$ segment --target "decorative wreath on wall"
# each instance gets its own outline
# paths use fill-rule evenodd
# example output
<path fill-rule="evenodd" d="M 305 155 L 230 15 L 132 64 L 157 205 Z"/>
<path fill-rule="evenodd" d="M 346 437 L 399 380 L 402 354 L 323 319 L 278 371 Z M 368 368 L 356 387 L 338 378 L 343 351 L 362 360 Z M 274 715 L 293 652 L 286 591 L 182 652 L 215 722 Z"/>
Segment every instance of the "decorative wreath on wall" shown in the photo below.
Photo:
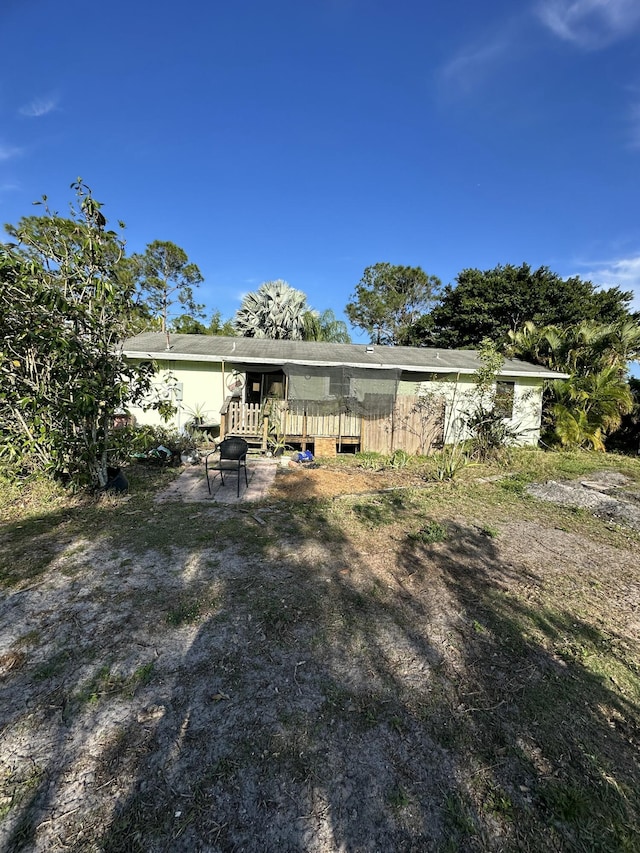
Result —
<path fill-rule="evenodd" d="M 233 394 L 238 393 L 242 390 L 245 384 L 245 378 L 241 374 L 235 371 L 226 378 L 226 386 L 229 392 Z"/>

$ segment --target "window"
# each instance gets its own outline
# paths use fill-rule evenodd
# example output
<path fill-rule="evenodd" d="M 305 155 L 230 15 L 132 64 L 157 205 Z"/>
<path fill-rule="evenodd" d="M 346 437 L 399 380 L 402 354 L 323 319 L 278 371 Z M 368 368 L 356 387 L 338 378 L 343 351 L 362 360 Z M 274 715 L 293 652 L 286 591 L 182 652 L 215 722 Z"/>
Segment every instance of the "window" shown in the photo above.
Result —
<path fill-rule="evenodd" d="M 505 419 L 512 419 L 513 415 L 514 402 L 515 382 L 503 381 L 496 381 L 495 412 Z"/>
<path fill-rule="evenodd" d="M 281 400 L 284 400 L 284 376 L 282 372 L 269 374 L 265 374 L 265 397 Z"/>
<path fill-rule="evenodd" d="M 343 374 L 342 370 L 330 370 L 329 377 L 329 396 L 338 398 L 342 398 L 344 391 Z"/>

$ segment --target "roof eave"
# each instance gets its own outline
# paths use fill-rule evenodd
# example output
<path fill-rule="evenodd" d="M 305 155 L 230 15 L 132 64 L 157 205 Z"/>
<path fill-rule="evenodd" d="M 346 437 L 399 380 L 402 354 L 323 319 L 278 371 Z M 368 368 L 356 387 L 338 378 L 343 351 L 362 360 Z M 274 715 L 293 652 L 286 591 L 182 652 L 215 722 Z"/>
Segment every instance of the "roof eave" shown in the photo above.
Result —
<path fill-rule="evenodd" d="M 235 354 L 228 355 L 210 354 L 192 354 L 173 352 L 169 350 L 150 352 L 124 350 L 123 355 L 128 358 L 139 358 L 157 361 L 169 360 L 174 361 L 237 364 L 257 363 L 273 365 L 294 364 L 302 366 L 329 367 L 346 367 L 385 370 L 397 370 L 405 372 L 421 373 L 430 372 L 457 375 L 472 375 L 476 369 L 460 367 L 448 367 L 441 365 L 411 365 L 362 362 L 325 361 L 302 359 L 289 359 L 262 357 L 258 358 L 242 357 Z M 521 378 L 554 379 L 569 379 L 569 374 L 534 371 L 517 371 L 502 369 L 497 375 Z"/>

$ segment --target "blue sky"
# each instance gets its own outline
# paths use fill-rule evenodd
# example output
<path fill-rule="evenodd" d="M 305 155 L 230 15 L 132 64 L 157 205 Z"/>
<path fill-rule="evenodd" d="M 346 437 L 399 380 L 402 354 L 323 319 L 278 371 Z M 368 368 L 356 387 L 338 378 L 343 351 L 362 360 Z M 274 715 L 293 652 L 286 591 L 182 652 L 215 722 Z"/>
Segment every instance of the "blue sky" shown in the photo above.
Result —
<path fill-rule="evenodd" d="M 524 262 L 635 291 L 640 309 L 640 6 L 639 0 L 495 0 L 437 3 L 364 0 L 184 2 L 114 0 L 101 5 L 71 0 L 3 0 L 0 10 L 0 217 L 12 223 L 34 211 L 30 203 L 45 193 L 62 214 L 71 196 L 68 184 L 81 175 L 103 203 L 107 219 L 126 221 L 129 251 L 141 251 L 152 239 L 171 240 L 181 245 L 206 277 L 198 298 L 229 317 L 238 309 L 242 295 L 267 280 L 282 278 L 306 293 L 312 306 L 341 314 L 365 267 L 380 261 L 419 266 L 448 283 L 464 268 Z"/>

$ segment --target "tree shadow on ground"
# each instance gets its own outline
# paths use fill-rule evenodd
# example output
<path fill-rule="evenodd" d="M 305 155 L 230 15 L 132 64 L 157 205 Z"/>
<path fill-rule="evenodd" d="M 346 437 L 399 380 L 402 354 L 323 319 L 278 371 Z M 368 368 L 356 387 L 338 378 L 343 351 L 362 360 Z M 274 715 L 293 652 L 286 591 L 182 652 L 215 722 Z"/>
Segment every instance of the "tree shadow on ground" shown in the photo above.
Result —
<path fill-rule="evenodd" d="M 495 830 L 502 835 L 505 848 L 541 850 L 634 850 L 640 842 L 640 770 L 638 758 L 640 711 L 636 700 L 640 693 L 636 661 L 624 638 L 616 638 L 628 653 L 623 656 L 610 647 L 616 635 L 582 619 L 560 597 L 550 596 L 543 608 L 528 601 L 528 589 L 544 580 L 545 565 L 537 573 L 502 559 L 499 550 L 477 529 L 451 523 L 449 538 L 432 557 L 440 577 L 459 608 L 460 618 L 456 631 L 458 705 L 455 716 L 457 754 L 468 766 L 477 768 L 466 787 L 465 803 L 473 802 L 483 817 L 482 835 L 486 844 L 497 844 Z M 597 664 L 602 652 L 616 668 L 615 675 Z M 567 556 L 570 560 L 573 540 L 567 539 Z"/>
<path fill-rule="evenodd" d="M 160 545 L 156 512 L 142 499 L 142 509 L 106 496 L 104 500 L 80 502 L 4 524 L 0 529 L 1 579 L 3 586 L 0 602 L 0 672 L 2 697 L 0 719 L 3 747 L 0 765 L 0 848 L 10 850 L 53 849 L 51 838 L 64 836 L 65 817 L 94 807 L 92 756 L 102 751 L 102 736 L 127 716 L 122 706 L 152 679 L 156 654 L 147 644 L 123 651 L 121 637 L 131 631 L 133 645 L 143 621 L 143 602 L 150 597 L 162 610 L 162 624 L 179 607 L 184 584 L 173 576 L 154 587 L 148 581 L 171 561 L 165 548 L 143 563 L 138 584 L 135 580 L 134 561 L 127 546 L 134 528 L 149 526 L 139 537 L 147 549 L 153 538 Z M 43 826 L 56 824 L 56 832 L 43 845 L 37 840 Z M 188 507 L 176 507 L 176 519 L 187 519 Z M 192 570 L 187 557 L 183 568 Z M 157 620 L 159 613 L 145 614 Z"/>
<path fill-rule="evenodd" d="M 166 710 L 137 769 L 137 781 L 127 799 L 119 805 L 102 844 L 105 850 L 374 850 L 421 850 L 445 836 L 442 800 L 456 785 L 451 759 L 423 727 L 424 710 L 434 701 L 425 685 L 442 662 L 440 653 L 414 621 L 429 622 L 429 609 L 419 602 L 396 601 L 368 578 L 354 549 L 338 529 L 330 529 L 317 509 L 312 515 L 317 537 L 309 550 L 307 522 L 288 518 L 288 546 L 235 577 L 226 576 L 218 614 L 202 625 L 181 666 L 172 690 L 155 699 Z"/>
<path fill-rule="evenodd" d="M 12 675 L 13 696 L 23 690 L 27 701 L 2 723 L 14 727 L 32 707 L 30 726 L 46 727 L 48 752 L 12 820 L 6 850 L 36 849 L 58 791 L 74 776 L 79 816 L 54 815 L 61 849 L 119 851 L 359 851 L 633 849 L 638 830 L 633 785 L 637 778 L 631 725 L 637 710 L 574 658 L 558 658 L 547 643 L 562 633 L 580 643 L 595 642 L 594 629 L 558 607 L 542 614 L 513 595 L 511 584 L 523 581 L 523 571 L 502 560 L 497 542 L 474 527 L 449 523 L 449 541 L 429 548 L 405 538 L 390 551 L 385 572 L 374 566 L 319 502 L 263 517 L 266 526 L 238 511 L 214 516 L 170 506 L 164 509 L 190 524 L 174 534 L 176 551 L 152 551 L 153 529 L 144 540 L 137 560 L 121 569 L 126 556 L 115 532 L 100 542 L 93 556 L 111 550 L 110 558 L 89 570 L 82 581 L 93 597 L 88 606 L 62 585 L 42 592 L 68 613 L 66 633 L 50 642 L 72 660 L 59 673 L 47 673 L 46 693 L 33 686 L 33 666 Z M 196 621 L 188 623 L 192 602 L 207 602 Z M 379 523 L 380 510 L 358 511 L 365 522 Z M 115 570 L 122 572 L 123 587 L 104 585 Z M 81 654 L 80 643 L 90 636 L 95 654 Z M 97 612 L 106 606 L 111 619 L 100 622 Z"/>

